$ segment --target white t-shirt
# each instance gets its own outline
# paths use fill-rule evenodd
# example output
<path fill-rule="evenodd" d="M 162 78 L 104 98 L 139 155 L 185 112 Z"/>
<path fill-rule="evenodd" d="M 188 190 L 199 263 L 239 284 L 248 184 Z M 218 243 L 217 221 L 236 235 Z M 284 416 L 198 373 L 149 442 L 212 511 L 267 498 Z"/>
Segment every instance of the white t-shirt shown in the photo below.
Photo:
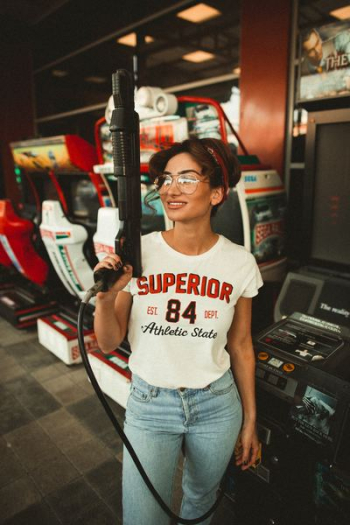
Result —
<path fill-rule="evenodd" d="M 142 237 L 142 254 L 143 276 L 139 278 L 133 278 L 124 290 L 132 293 L 133 301 L 129 323 L 128 338 L 132 351 L 129 361 L 130 370 L 154 386 L 173 389 L 182 387 L 193 388 L 203 388 L 223 375 L 230 367 L 230 357 L 225 348 L 227 341 L 227 334 L 232 322 L 235 304 L 240 297 L 253 297 L 258 293 L 258 289 L 263 283 L 254 256 L 243 247 L 235 244 L 220 235 L 217 242 L 209 251 L 195 256 L 182 254 L 170 247 L 164 240 L 161 232 L 154 232 Z"/>

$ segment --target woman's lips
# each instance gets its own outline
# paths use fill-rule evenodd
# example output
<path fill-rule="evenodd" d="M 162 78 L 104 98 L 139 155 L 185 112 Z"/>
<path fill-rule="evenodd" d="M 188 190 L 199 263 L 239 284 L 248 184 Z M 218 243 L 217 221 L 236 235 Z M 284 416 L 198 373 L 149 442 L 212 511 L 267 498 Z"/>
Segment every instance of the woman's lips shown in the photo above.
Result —
<path fill-rule="evenodd" d="M 186 205 L 186 202 L 176 201 L 168 201 L 167 204 L 168 207 L 172 209 L 177 209 L 181 208 Z"/>

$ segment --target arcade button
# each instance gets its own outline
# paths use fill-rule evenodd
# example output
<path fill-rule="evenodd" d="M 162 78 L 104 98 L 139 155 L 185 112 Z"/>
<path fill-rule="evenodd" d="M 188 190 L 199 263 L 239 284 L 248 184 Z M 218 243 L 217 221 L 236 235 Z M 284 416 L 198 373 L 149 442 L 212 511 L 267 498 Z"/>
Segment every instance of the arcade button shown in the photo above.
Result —
<path fill-rule="evenodd" d="M 295 365 L 291 363 L 285 363 L 283 366 L 283 370 L 288 373 L 290 373 L 294 371 L 295 369 Z"/>
<path fill-rule="evenodd" d="M 258 359 L 264 361 L 265 361 L 269 358 L 269 354 L 266 352 L 259 352 L 257 355 Z"/>

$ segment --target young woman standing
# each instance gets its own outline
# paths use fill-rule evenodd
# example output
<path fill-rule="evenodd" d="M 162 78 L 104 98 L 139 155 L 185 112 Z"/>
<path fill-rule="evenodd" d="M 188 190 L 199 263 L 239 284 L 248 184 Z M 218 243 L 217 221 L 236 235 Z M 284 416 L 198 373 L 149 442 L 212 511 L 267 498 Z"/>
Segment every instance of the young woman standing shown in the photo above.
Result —
<path fill-rule="evenodd" d="M 132 280 L 132 268 L 124 266 L 124 274 L 108 293 L 99 293 L 96 300 L 95 331 L 100 348 L 107 353 L 116 348 L 128 334 L 132 352 L 129 363 L 132 374 L 131 392 L 126 410 L 125 431 L 148 475 L 165 502 L 171 505 L 174 476 L 180 452 L 184 450 L 182 518 L 196 518 L 208 511 L 216 499 L 216 493 L 240 433 L 240 449 L 235 462 L 245 470 L 255 462 L 258 449 L 256 429 L 255 385 L 255 362 L 251 336 L 251 298 L 256 295 L 262 281 L 254 257 L 242 247 L 213 232 L 210 219 L 225 198 L 230 187 L 238 183 L 240 172 L 238 161 L 227 146 L 218 139 L 189 139 L 155 154 L 150 160 L 150 173 L 169 219 L 174 222 L 173 230 L 154 232 L 142 238 L 143 276 Z M 168 525 L 169 519 L 150 493 L 125 449 L 123 463 L 123 525 Z M 120 261 L 119 256 L 111 254 L 94 268 L 116 268 Z M 209 517 L 202 525 L 211 523 Z"/>

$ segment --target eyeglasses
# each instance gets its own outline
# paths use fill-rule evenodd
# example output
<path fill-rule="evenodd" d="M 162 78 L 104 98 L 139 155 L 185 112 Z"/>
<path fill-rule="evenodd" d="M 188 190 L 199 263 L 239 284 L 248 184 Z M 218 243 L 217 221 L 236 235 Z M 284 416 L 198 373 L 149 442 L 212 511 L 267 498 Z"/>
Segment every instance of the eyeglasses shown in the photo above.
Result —
<path fill-rule="evenodd" d="M 194 193 L 199 183 L 203 182 L 208 183 L 210 182 L 206 180 L 202 180 L 195 175 L 192 171 L 191 173 L 185 173 L 176 175 L 164 174 L 156 178 L 154 185 L 159 194 L 164 194 L 168 192 L 174 180 L 176 185 L 176 186 L 181 193 L 189 195 Z"/>

